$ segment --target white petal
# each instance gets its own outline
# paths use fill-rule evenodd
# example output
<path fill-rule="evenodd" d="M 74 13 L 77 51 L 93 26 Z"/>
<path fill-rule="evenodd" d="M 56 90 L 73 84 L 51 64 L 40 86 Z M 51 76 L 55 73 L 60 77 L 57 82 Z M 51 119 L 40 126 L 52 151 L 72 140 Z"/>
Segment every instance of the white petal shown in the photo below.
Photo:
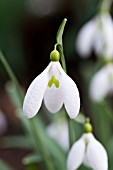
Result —
<path fill-rule="evenodd" d="M 95 21 L 93 18 L 92 20 L 85 24 L 83 27 L 80 31 L 78 35 L 76 43 L 76 47 L 81 56 L 86 57 L 88 57 L 90 55 L 92 48 L 94 40 L 96 26 L 95 28 L 96 24 L 95 26 Z"/>
<path fill-rule="evenodd" d="M 95 49 L 97 54 L 100 55 L 100 54 L 102 55 L 103 54 L 108 57 L 111 58 L 113 58 L 113 50 L 112 46 L 113 42 L 113 22 L 111 16 L 107 13 L 103 15 L 99 15 L 97 18 L 97 33 L 95 37 L 95 41 L 94 46 Z"/>
<path fill-rule="evenodd" d="M 48 71 L 50 68 L 52 63 L 50 63 L 46 69 L 38 76 L 35 78 L 29 87 L 26 94 L 24 101 L 23 107 L 23 111 L 25 115 L 27 118 L 31 118 L 36 115 L 36 114 L 39 110 L 41 106 L 43 98 L 48 82 L 49 78 Z"/>
<path fill-rule="evenodd" d="M 44 95 L 44 102 L 47 108 L 50 112 L 54 113 L 58 112 L 61 108 L 63 104 L 62 96 L 61 93 L 61 89 L 59 85 L 59 88 L 56 88 L 55 85 L 51 85 L 53 86 L 51 88 L 47 87 L 46 90 L 45 94 Z"/>
<path fill-rule="evenodd" d="M 113 93 L 113 64 L 109 64 L 107 65 L 106 66 L 107 74 L 109 85 L 110 86 L 109 89 L 110 89 L 109 92 L 112 93 Z"/>
<path fill-rule="evenodd" d="M 67 112 L 70 117 L 70 118 L 74 118 L 78 115 L 80 108 L 80 101 L 79 92 L 77 87 L 74 81 L 65 73 L 60 64 L 59 62 L 58 68 L 59 66 L 59 70 L 61 71 L 60 81 L 59 79 L 61 86 L 61 90 L 62 96 L 64 103 L 65 108 Z"/>
<path fill-rule="evenodd" d="M 74 170 L 78 168 L 82 163 L 84 159 L 85 151 L 85 147 L 84 136 L 82 136 L 78 141 L 74 143 L 69 153 L 67 160 L 67 170 Z"/>
<path fill-rule="evenodd" d="M 103 68 L 95 74 L 93 78 L 92 79 L 90 86 L 90 95 L 93 100 L 98 101 L 102 100 L 109 92 L 110 90 L 110 85 L 108 77 L 108 72 L 105 66 L 104 68 Z"/>
<path fill-rule="evenodd" d="M 86 134 L 87 138 L 89 142 L 87 148 L 85 158 L 86 158 L 85 160 L 85 164 L 92 168 L 94 170 L 108 170 L 108 158 L 106 150 L 104 148 L 100 142 L 96 140 L 92 134 Z"/>
<path fill-rule="evenodd" d="M 60 71 L 58 67 L 59 63 L 60 62 L 51 62 L 52 64 L 51 63 L 51 67 L 49 71 L 50 80 L 52 76 L 55 76 L 56 79 L 59 79 L 60 75 Z"/>
<path fill-rule="evenodd" d="M 47 128 L 47 132 L 49 135 L 50 136 L 59 143 L 60 146 L 66 151 L 68 150 L 69 146 L 69 142 L 68 129 L 68 125 L 66 121 L 61 119 L 60 120 L 56 120 L 56 122 L 51 123 Z"/>

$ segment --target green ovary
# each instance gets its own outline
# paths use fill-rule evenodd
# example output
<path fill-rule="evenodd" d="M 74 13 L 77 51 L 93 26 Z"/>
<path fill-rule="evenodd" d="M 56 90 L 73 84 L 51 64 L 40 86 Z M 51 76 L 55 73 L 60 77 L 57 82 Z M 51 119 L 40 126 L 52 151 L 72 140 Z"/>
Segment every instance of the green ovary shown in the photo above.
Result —
<path fill-rule="evenodd" d="M 59 88 L 59 81 L 54 77 L 56 76 L 51 76 L 53 77 L 49 80 L 48 85 L 50 87 L 52 87 L 53 83 L 56 87 L 57 88 Z"/>

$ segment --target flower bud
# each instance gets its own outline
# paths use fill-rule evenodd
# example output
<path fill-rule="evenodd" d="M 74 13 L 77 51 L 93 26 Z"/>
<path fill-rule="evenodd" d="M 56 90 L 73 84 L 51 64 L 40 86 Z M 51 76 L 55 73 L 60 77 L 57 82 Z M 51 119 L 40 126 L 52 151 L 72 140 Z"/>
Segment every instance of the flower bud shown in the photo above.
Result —
<path fill-rule="evenodd" d="M 52 61 L 56 61 L 56 62 L 60 60 L 60 54 L 57 50 L 53 50 L 50 54 L 50 60 Z"/>

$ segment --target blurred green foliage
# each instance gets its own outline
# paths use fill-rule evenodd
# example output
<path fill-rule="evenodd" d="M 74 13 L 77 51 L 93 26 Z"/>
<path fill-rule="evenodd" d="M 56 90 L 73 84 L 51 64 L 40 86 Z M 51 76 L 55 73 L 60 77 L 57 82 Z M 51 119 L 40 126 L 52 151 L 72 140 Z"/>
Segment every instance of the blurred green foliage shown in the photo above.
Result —
<path fill-rule="evenodd" d="M 24 69 L 25 71 L 25 67 L 24 52 L 23 54 L 24 49 L 23 48 L 21 24 L 22 24 L 22 19 L 24 16 L 24 0 L 16 0 L 18 1 L 12 0 L 1 0 L 0 3 L 0 48 L 4 53 L 5 54 L 8 61 L 14 70 L 15 72 L 19 74 L 19 71 L 21 74 Z"/>
<path fill-rule="evenodd" d="M 33 14 L 26 12 L 26 5 L 27 0 L 0 0 L 0 47 L 5 55 L 8 62 L 11 66 L 16 74 L 20 79 L 24 79 L 23 75 L 26 74 L 26 70 L 31 73 L 32 78 L 36 74 L 38 74 L 38 71 L 42 69 L 41 65 L 45 64 L 44 60 L 48 62 L 49 60 L 49 51 L 53 48 L 56 31 L 60 23 L 65 16 L 68 20 L 66 30 L 64 34 L 64 52 L 66 57 L 68 69 L 69 74 L 76 80 L 80 90 L 81 94 L 81 109 L 83 113 L 87 116 L 91 117 L 91 120 L 94 127 L 94 133 L 96 137 L 100 140 L 108 151 L 109 161 L 109 170 L 113 170 L 113 132 L 112 134 L 113 126 L 113 108 L 111 108 L 108 98 L 104 103 L 93 103 L 89 96 L 89 87 L 90 81 L 93 75 L 101 66 L 99 62 L 95 56 L 84 61 L 79 56 L 75 50 L 75 44 L 76 36 L 79 30 L 83 24 L 96 14 L 99 4 L 102 1 L 96 0 L 77 0 L 63 1 L 62 10 L 58 10 L 55 14 L 48 16 L 42 17 L 38 16 L 34 16 Z M 8 141 L 5 143 L 6 147 L 29 148 L 31 149 L 29 145 L 32 143 L 35 149 L 37 143 L 33 139 L 34 134 L 32 134 L 32 130 L 29 130 L 29 123 L 24 120 L 23 123 L 27 128 L 29 135 L 27 136 L 18 136 L 14 139 L 13 137 L 5 138 L 4 137 L 4 141 Z M 65 154 L 57 144 L 49 138 L 44 141 L 45 146 L 50 149 L 49 150 L 51 154 L 56 160 L 56 169 L 58 169 L 58 162 L 62 163 L 66 161 Z M 82 126 L 77 123 L 74 123 L 75 133 L 75 139 L 78 139 L 81 135 L 83 131 Z M 29 63 L 30 62 L 34 64 L 32 69 L 25 63 L 28 63 L 29 41 L 31 46 L 30 49 L 31 50 Z M 7 78 L 7 76 L 4 72 L 0 65 L 0 76 Z M 37 117 L 36 116 L 37 126 L 38 131 L 42 126 Z M 12 96 L 13 96 L 13 102 L 18 100 L 15 92 Z M 46 135 L 44 129 L 42 129 L 42 138 L 44 139 Z M 81 166 L 78 170 L 88 170 L 88 168 Z M 59 156 L 57 161 L 54 153 L 54 149 Z M 50 30 L 46 30 L 45 26 L 48 22 Z M 48 34 L 52 33 L 52 37 L 48 36 L 45 37 L 46 34 L 43 32 L 47 32 Z M 40 47 L 43 47 L 44 52 L 48 50 L 48 54 L 45 56 L 45 54 Z M 25 77 L 24 83 L 28 82 L 30 78 Z M 8 169 L 2 168 L 2 170 L 10 170 Z M 49 122 L 53 119 L 48 118 Z M 49 50 L 45 49 L 49 46 Z M 113 101 L 113 98 L 109 100 Z M 26 146 L 26 140 L 28 143 Z M 0 166 L 2 166 L 1 163 L 0 161 Z M 35 170 L 35 165 L 33 165 Z M 59 4 L 60 7 L 60 1 Z M 39 56 L 36 55 L 39 54 Z M 30 167 L 27 168 L 30 169 Z"/>

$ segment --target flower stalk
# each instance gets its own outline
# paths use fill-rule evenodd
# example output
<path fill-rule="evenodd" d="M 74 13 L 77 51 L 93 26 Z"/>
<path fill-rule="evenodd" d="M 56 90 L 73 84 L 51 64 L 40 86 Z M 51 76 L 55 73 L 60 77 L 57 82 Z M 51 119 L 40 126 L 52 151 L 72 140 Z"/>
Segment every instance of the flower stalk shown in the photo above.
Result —
<path fill-rule="evenodd" d="M 57 44 L 58 51 L 60 52 L 62 66 L 65 72 L 67 73 L 66 63 L 64 54 L 63 50 L 62 39 L 64 28 L 67 21 L 67 19 L 64 19 L 59 28 L 57 34 L 57 39 L 56 37 L 57 43 L 55 46 L 55 48 Z M 71 120 L 67 114 L 66 115 L 67 120 L 68 124 L 68 128 L 69 140 L 69 149 L 70 149 L 73 143 L 73 129 Z"/>
<path fill-rule="evenodd" d="M 71 120 L 67 114 L 66 114 L 68 125 L 69 141 L 69 149 L 70 149 L 73 143 L 73 128 Z M 59 51 L 61 52 L 61 58 L 62 66 L 65 72 L 67 72 L 66 64 L 65 59 L 65 57 L 63 53 L 63 50 Z"/>
<path fill-rule="evenodd" d="M 102 2 L 100 6 L 100 12 L 103 12 L 101 13 L 105 12 L 109 12 L 111 7 L 112 1 L 113 0 L 102 0 Z"/>

